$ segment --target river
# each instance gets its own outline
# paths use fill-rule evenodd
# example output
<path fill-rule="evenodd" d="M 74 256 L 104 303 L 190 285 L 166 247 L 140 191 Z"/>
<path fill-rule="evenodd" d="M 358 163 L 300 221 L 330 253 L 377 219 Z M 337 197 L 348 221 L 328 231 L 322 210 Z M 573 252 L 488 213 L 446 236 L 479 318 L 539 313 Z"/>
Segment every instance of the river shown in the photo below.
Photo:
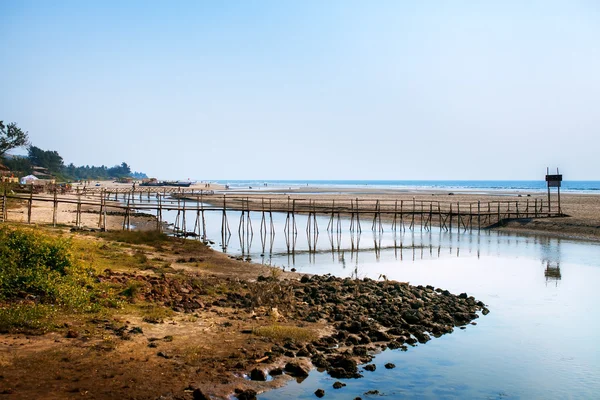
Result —
<path fill-rule="evenodd" d="M 220 212 L 207 213 L 207 237 L 215 242 L 214 248 L 238 256 L 251 257 L 252 261 L 313 274 L 330 273 L 339 277 L 353 276 L 405 281 L 415 285 L 431 285 L 459 293 L 465 292 L 486 303 L 491 312 L 463 330 L 457 329 L 452 333 L 405 351 L 385 350 L 374 359 L 377 369 L 373 372 L 363 371 L 364 378 L 345 380 L 347 386 L 333 390 L 334 379 L 314 369 L 303 383 L 292 381 L 282 388 L 261 394 L 259 399 L 315 398 L 314 390 L 323 388 L 327 399 L 373 398 L 383 395 L 389 398 L 438 399 L 471 398 L 494 399 L 567 399 L 597 398 L 600 391 L 600 348 L 596 341 L 600 320 L 600 289 L 600 244 L 540 236 L 527 236 L 491 231 L 442 231 L 438 228 L 393 231 L 389 224 L 382 224 L 383 232 L 371 230 L 372 221 L 362 220 L 362 233 L 349 230 L 350 220 L 340 219 L 339 230 L 328 232 L 329 217 L 318 217 L 319 236 L 307 235 L 307 216 L 296 216 L 297 235 L 285 234 L 293 231 L 291 224 L 286 230 L 286 214 L 273 214 L 274 236 L 261 234 L 261 213 L 251 213 L 252 230 L 244 220 L 245 233 L 238 234 L 240 212 L 227 212 L 232 232 L 223 250 Z M 175 220 L 175 213 L 165 213 L 165 219 Z M 388 361 L 397 365 L 394 369 L 383 368 Z M 378 390 L 380 395 L 365 395 L 368 390 Z M 266 217 L 267 232 L 271 221 Z"/>

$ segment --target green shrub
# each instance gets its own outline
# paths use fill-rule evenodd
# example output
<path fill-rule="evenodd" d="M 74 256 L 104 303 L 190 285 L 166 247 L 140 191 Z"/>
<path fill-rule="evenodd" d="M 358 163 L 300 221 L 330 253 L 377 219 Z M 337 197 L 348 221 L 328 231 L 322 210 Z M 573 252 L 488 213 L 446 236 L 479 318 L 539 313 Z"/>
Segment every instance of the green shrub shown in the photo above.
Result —
<path fill-rule="evenodd" d="M 50 304 L 76 310 L 90 309 L 90 297 L 94 283 L 92 269 L 74 262 L 71 252 L 71 244 L 69 240 L 40 233 L 31 229 L 0 227 L 0 302 L 9 302 L 20 301 L 24 299 L 32 300 L 37 304 Z"/>

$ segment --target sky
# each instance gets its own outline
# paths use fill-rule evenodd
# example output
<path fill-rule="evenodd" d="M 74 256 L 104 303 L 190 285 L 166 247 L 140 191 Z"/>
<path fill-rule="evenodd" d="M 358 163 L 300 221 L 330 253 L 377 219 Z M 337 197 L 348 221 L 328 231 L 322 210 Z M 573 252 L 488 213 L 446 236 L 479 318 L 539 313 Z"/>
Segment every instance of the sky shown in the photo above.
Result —
<path fill-rule="evenodd" d="M 58 151 L 67 163 L 111 166 L 126 161 L 133 169 L 161 179 L 279 179 L 518 180 L 543 179 L 547 167 L 559 167 L 566 180 L 600 180 L 600 3 L 596 1 L 458 1 L 248 0 L 182 1 L 50 1 L 0 0 L 0 120 L 17 123 L 39 148 Z"/>

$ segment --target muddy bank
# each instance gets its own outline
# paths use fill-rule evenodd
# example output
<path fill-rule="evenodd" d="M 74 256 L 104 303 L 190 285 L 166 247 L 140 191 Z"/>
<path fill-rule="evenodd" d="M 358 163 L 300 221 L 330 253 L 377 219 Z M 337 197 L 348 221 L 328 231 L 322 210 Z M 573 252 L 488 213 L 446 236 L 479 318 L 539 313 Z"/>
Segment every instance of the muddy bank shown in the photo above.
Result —
<path fill-rule="evenodd" d="M 373 371 L 372 365 L 362 365 L 370 362 L 375 354 L 386 348 L 404 350 L 451 332 L 457 327 L 464 328 L 480 315 L 489 313 L 484 303 L 466 294 L 454 295 L 445 290 L 428 286 L 414 286 L 400 282 L 363 279 L 338 278 L 331 276 L 303 276 L 300 280 L 261 276 L 255 281 L 238 280 L 233 278 L 211 278 L 203 283 L 192 277 L 187 280 L 129 274 L 108 273 L 99 279 L 113 282 L 138 281 L 141 286 L 137 297 L 170 307 L 176 313 L 195 314 L 223 309 L 231 309 L 240 311 L 229 316 L 231 326 L 239 326 L 239 320 L 254 319 L 258 327 L 260 320 L 289 324 L 300 327 L 325 326 L 320 332 L 328 332 L 309 341 L 291 337 L 266 340 L 270 345 L 261 353 L 253 353 L 253 359 L 240 359 L 233 363 L 228 363 L 231 376 L 248 377 L 251 381 L 237 379 L 237 385 L 228 382 L 227 388 L 199 381 L 195 383 L 196 396 L 225 396 L 227 390 L 236 389 L 241 398 L 252 398 L 251 391 L 258 392 L 268 389 L 273 383 L 266 384 L 267 377 L 285 375 L 302 379 L 307 376 L 312 367 L 326 370 L 329 375 L 337 379 L 360 378 L 365 371 Z M 208 292 L 219 283 L 233 289 L 216 297 Z M 256 337 L 257 331 L 243 328 L 239 333 Z"/>

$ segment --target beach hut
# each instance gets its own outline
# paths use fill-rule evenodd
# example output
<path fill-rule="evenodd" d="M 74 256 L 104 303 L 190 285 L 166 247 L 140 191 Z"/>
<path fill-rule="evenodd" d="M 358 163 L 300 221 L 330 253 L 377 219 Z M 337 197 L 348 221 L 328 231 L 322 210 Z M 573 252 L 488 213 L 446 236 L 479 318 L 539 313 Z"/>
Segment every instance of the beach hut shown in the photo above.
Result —
<path fill-rule="evenodd" d="M 40 179 L 33 175 L 27 175 L 29 176 L 22 177 L 20 181 L 21 184 L 32 184 L 36 181 Z"/>

